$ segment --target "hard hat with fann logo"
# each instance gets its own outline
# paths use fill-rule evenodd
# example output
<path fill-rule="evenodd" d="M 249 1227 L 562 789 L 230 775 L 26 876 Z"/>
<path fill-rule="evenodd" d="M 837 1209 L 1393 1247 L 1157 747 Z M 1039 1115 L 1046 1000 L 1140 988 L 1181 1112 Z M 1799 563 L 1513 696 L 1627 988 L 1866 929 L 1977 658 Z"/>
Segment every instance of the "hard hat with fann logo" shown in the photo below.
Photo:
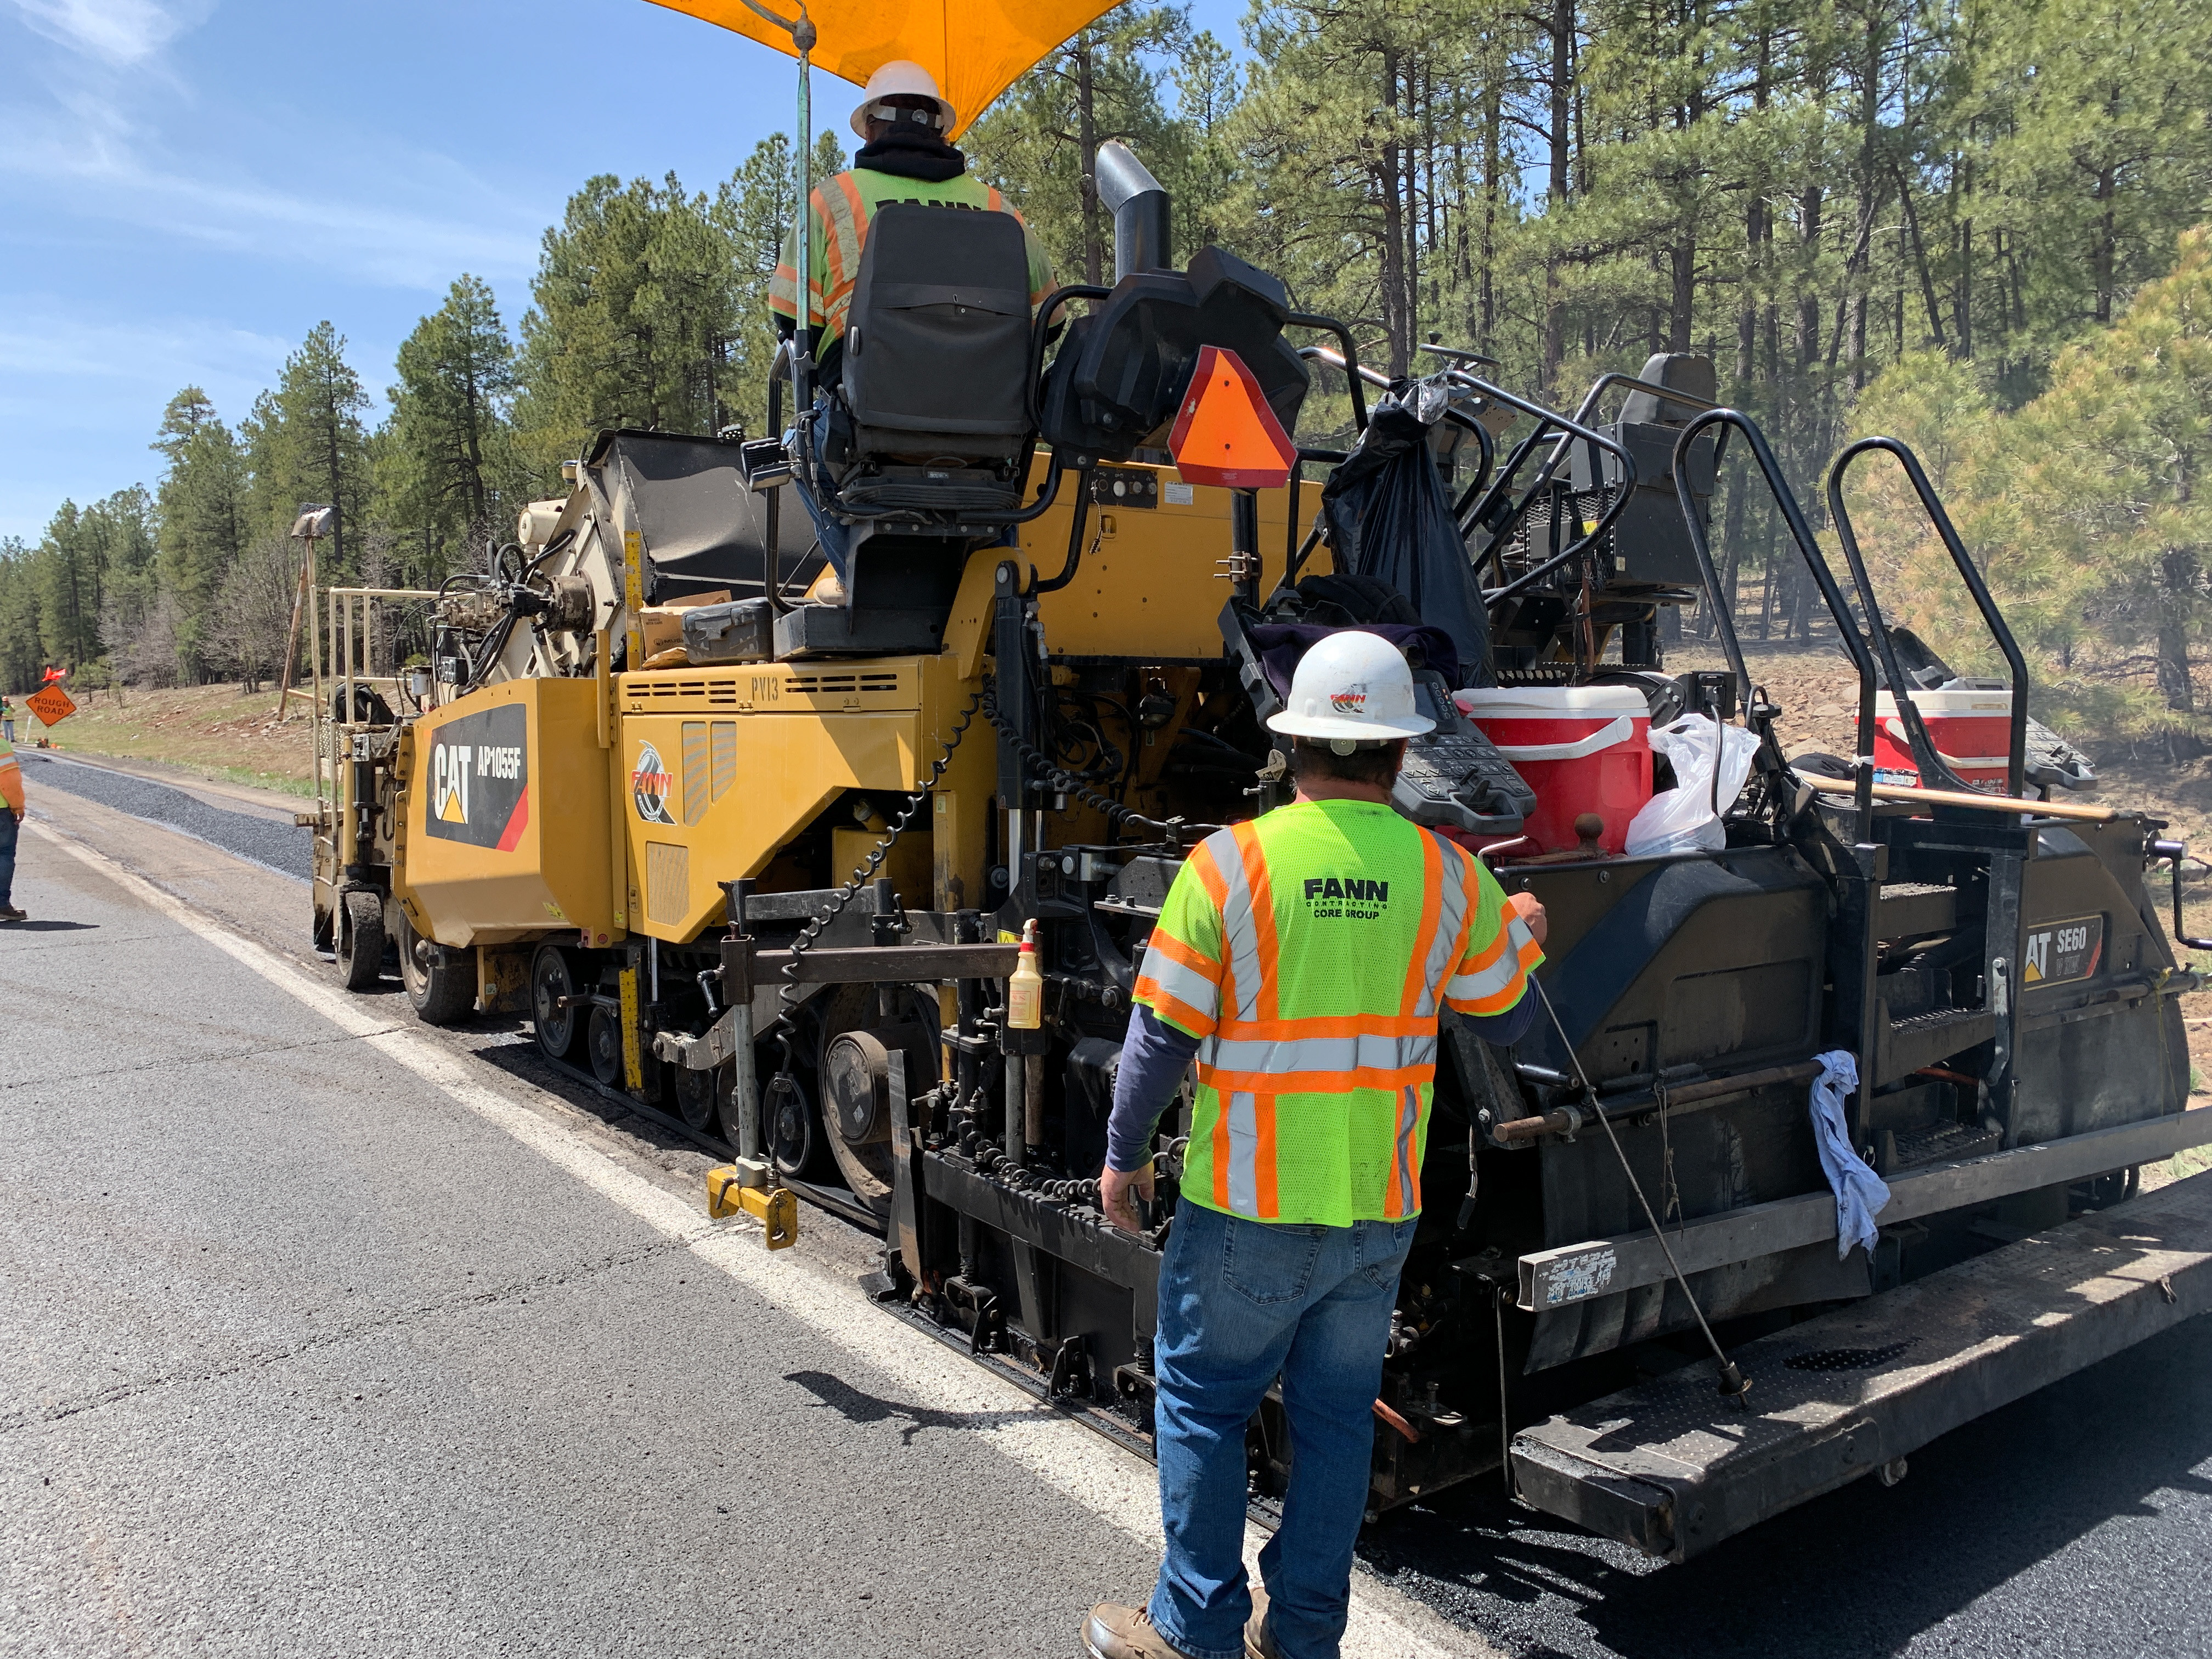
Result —
<path fill-rule="evenodd" d="M 1397 647 L 1379 635 L 1359 629 L 1346 629 L 1326 636 L 1304 653 L 1295 671 L 1286 708 L 1267 718 L 1269 728 L 1287 736 L 1377 744 L 1431 732 L 1436 722 L 1417 711 L 1411 670 Z"/>

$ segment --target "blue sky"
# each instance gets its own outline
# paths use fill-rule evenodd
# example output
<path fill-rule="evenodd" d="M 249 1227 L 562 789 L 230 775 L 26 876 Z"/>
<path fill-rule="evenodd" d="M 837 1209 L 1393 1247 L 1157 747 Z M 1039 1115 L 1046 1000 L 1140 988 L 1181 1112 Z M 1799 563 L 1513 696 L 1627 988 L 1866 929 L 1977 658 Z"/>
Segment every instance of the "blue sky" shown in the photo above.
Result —
<path fill-rule="evenodd" d="M 332 319 L 381 408 L 395 347 L 458 274 L 468 270 L 493 283 L 511 325 L 526 303 L 539 234 L 586 176 L 677 173 L 696 189 L 726 175 L 765 135 L 788 128 L 793 84 L 787 61 L 738 36 L 635 0 L 0 0 L 0 534 L 34 540 L 63 498 L 86 501 L 159 475 L 149 444 L 167 398 L 185 384 L 201 385 L 234 422 L 314 322 Z M 817 125 L 842 129 L 851 89 L 817 76 Z M 1199 0 L 1195 21 L 1235 40 L 1235 0 Z"/>

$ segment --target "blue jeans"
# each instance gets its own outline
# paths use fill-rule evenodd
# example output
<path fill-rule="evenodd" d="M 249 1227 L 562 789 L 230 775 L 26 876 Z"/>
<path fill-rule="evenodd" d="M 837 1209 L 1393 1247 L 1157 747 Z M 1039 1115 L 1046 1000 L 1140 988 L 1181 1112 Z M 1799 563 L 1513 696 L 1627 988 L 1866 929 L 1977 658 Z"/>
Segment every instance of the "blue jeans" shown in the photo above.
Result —
<path fill-rule="evenodd" d="M 0 909 L 12 908 L 11 896 L 20 824 L 12 810 L 3 802 L 0 802 Z"/>
<path fill-rule="evenodd" d="M 1241 1659 L 1251 1601 L 1242 1553 L 1247 1496 L 1245 1427 L 1279 1374 L 1293 1450 L 1281 1527 L 1260 1555 L 1274 1639 L 1286 1659 L 1335 1659 L 1347 1619 L 1352 1553 L 1368 1494 L 1376 1396 L 1398 1280 L 1417 1223 L 1362 1221 L 1349 1228 L 1266 1224 L 1230 1216 L 1182 1199 L 1162 1266 L 1156 1348 L 1156 1442 L 1167 1551 L 1148 1612 L 1160 1634 L 1194 1659 Z"/>

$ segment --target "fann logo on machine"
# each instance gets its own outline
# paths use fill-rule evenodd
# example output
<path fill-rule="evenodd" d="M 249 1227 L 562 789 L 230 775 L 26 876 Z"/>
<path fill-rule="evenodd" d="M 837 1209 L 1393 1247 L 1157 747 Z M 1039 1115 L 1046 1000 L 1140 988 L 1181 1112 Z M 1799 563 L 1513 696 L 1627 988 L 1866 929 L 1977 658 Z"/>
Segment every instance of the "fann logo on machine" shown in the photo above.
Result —
<path fill-rule="evenodd" d="M 514 851 L 529 821 L 526 766 L 527 712 L 520 706 L 506 706 L 447 721 L 432 733 L 428 763 L 430 790 L 425 829 L 434 836 L 502 851 Z"/>
<path fill-rule="evenodd" d="M 674 779 L 654 745 L 648 741 L 641 744 L 635 765 L 630 777 L 634 805 L 639 817 L 645 822 L 670 824 L 674 822 L 666 811 L 666 800 L 674 786 Z"/>

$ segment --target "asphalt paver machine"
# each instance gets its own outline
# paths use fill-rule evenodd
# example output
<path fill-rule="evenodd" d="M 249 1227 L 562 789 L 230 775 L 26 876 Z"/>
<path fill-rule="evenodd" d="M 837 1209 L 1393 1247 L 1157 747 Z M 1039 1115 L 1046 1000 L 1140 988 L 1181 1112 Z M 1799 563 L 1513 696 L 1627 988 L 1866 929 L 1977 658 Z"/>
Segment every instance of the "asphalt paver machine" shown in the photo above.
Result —
<path fill-rule="evenodd" d="M 1571 415 L 1515 395 L 1447 349 L 1421 380 L 1382 385 L 1341 323 L 1299 312 L 1279 281 L 1215 247 L 1172 258 L 1164 195 L 1125 150 L 1099 169 L 1116 226 L 1116 281 L 1060 289 L 1030 316 L 1018 238 L 953 210 L 889 206 L 873 225 L 839 362 L 785 356 L 766 439 L 602 432 L 486 567 L 429 597 L 432 666 L 395 702 L 325 688 L 315 926 L 362 985 L 392 958 L 424 1019 L 523 1015 L 549 1059 L 728 1151 L 712 1195 L 788 1242 L 803 1199 L 884 1236 L 876 1297 L 1042 1396 L 1137 1444 L 1149 1433 L 1156 1278 L 1188 1129 L 1188 1100 L 1160 1126 L 1161 1206 L 1138 1235 L 1103 1221 L 1095 1185 L 1137 962 L 1183 854 L 1204 835 L 1290 798 L 1284 757 L 1264 728 L 1301 646 L 1328 627 L 1377 627 L 1407 650 L 1437 732 L 1414 743 L 1394 803 L 1547 906 L 1546 1017 L 1510 1051 L 1447 1018 L 1422 1181 L 1423 1207 L 1376 1402 L 1371 1504 L 1379 1513 L 1501 1469 L 1525 1501 L 1674 1559 L 1861 1474 L 1892 1480 L 1934 1435 L 2203 1310 L 2212 1297 L 2212 1196 L 2202 1178 L 2138 1194 L 2136 1170 L 2212 1138 L 2212 1113 L 2189 1113 L 2176 847 L 2140 811 L 2034 796 L 2063 779 L 2031 746 L 2025 665 L 1916 462 L 1893 444 L 2010 672 L 2002 782 L 1961 778 L 1914 703 L 1929 659 L 1886 626 L 1844 507 L 1844 456 L 1829 485 L 1850 586 L 1838 583 L 1755 423 L 1717 404 L 1710 363 L 1674 355 L 1601 383 Z M 1857 753 L 1790 758 L 1783 724 L 1717 612 L 1726 669 L 1667 671 L 1664 611 L 1717 592 L 1705 502 L 1732 459 L 1770 490 L 1858 674 Z M 1851 1063 L 1842 1133 L 1887 1184 L 1875 1245 L 1842 1249 L 1808 1095 L 1840 1054 Z M 1632 800 L 1583 799 L 1596 748 L 1703 722 L 1742 784 L 1650 763 Z M 1450 531 L 1411 551 L 1350 485 L 1411 451 Z M 1711 798 L 1692 843 L 1632 854 L 1626 815 L 1697 787 Z M 1608 711 L 1582 735 L 1529 743 L 1495 717 L 1516 702 Z M 1255 1503 L 1280 1492 L 1291 1453 L 1272 1402 L 1249 1437 Z M 1046 988 L 1036 1024 L 1009 1017 L 1017 942 L 1034 922 Z M 1875 775 L 1877 722 L 1895 720 L 1917 781 Z"/>

